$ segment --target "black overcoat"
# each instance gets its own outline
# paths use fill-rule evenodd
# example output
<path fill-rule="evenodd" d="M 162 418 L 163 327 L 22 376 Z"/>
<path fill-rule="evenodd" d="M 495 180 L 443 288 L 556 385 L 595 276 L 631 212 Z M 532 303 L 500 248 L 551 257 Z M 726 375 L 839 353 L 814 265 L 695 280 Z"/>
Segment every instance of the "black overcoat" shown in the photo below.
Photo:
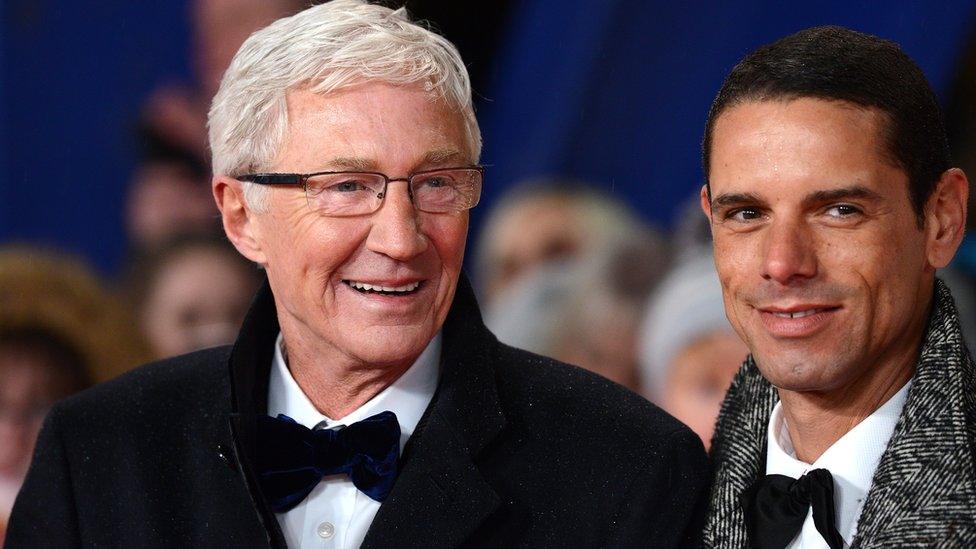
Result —
<path fill-rule="evenodd" d="M 444 329 L 440 381 L 434 398 L 404 450 L 399 478 L 368 531 L 363 547 L 673 547 L 695 544 L 700 533 L 710 472 L 701 443 L 689 429 L 636 395 L 592 373 L 500 344 L 483 325 L 471 287 L 463 275 Z M 15 505 L 8 530 L 7 549 L 49 547 L 285 547 L 278 524 L 255 483 L 250 463 L 255 445 L 251 417 L 266 413 L 268 380 L 278 328 L 273 297 L 266 284 L 256 298 L 234 346 L 201 351 L 148 365 L 57 404 L 45 421 L 28 477 Z"/>

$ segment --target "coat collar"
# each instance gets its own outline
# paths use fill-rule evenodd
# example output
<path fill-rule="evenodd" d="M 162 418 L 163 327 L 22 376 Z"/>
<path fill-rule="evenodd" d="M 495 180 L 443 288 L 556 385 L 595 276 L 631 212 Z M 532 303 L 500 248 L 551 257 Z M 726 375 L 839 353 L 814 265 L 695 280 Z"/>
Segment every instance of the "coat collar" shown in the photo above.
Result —
<path fill-rule="evenodd" d="M 504 429 L 506 421 L 498 396 L 493 363 L 495 339 L 485 327 L 471 286 L 465 275 L 461 274 L 452 306 L 442 330 L 441 376 L 435 396 L 405 449 L 398 478 L 393 490 L 376 515 L 362 547 L 388 547 L 423 538 L 425 546 L 457 546 L 499 506 L 500 498 L 480 474 L 474 460 Z M 249 417 L 267 414 L 267 392 L 275 338 L 279 330 L 273 296 L 266 282 L 252 304 L 230 358 L 233 414 L 231 420 L 241 468 L 272 545 L 285 546 L 275 516 L 269 510 L 250 470 L 250 464 L 256 442 Z"/>
<path fill-rule="evenodd" d="M 946 539 L 976 544 L 976 531 L 972 511 L 976 506 L 976 468 L 973 454 L 976 437 L 976 369 L 960 334 L 958 316 L 947 286 L 936 280 L 933 306 L 908 398 L 892 437 L 875 473 L 859 522 L 853 546 L 890 546 L 914 541 L 921 545 L 933 545 Z M 763 473 L 766 449 L 766 429 L 772 409 L 778 399 L 775 389 L 764 379 L 750 356 L 743 365 L 723 404 L 713 445 L 713 458 L 717 466 L 705 536 L 706 545 L 738 548 L 747 544 L 743 513 L 739 505 L 741 493 Z"/>
<path fill-rule="evenodd" d="M 228 361 L 231 391 L 231 413 L 229 419 L 230 430 L 234 444 L 234 456 L 236 465 L 245 482 L 254 507 L 267 535 L 270 546 L 284 548 L 286 544 L 279 524 L 261 492 L 260 488 L 251 465 L 257 447 L 255 420 L 257 416 L 267 414 L 268 389 L 275 340 L 280 329 L 277 318 L 273 295 L 266 280 L 255 297 L 243 323 Z"/>
<path fill-rule="evenodd" d="M 973 452 L 976 444 L 976 368 L 962 338 L 957 312 L 948 288 L 940 280 L 936 287 L 936 299 L 914 379 L 905 407 L 876 472 L 859 523 L 854 546 L 892 546 L 901 544 L 965 546 L 976 544 L 976 469 Z"/>

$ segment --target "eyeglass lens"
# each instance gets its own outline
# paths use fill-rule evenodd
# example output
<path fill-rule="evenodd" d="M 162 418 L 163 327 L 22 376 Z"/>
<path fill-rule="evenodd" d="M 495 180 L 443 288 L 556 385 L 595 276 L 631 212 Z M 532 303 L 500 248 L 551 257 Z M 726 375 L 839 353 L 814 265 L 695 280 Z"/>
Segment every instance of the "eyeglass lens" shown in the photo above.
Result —
<path fill-rule="evenodd" d="M 324 214 L 340 216 L 368 214 L 378 210 L 384 198 L 385 177 L 381 174 L 367 173 L 334 173 L 309 176 L 306 181 L 306 193 L 310 207 Z M 432 213 L 442 213 L 470 209 L 479 202 L 481 187 L 481 175 L 478 170 L 470 169 L 436 171 L 417 174 L 410 178 L 410 190 L 414 205 L 419 210 Z"/>

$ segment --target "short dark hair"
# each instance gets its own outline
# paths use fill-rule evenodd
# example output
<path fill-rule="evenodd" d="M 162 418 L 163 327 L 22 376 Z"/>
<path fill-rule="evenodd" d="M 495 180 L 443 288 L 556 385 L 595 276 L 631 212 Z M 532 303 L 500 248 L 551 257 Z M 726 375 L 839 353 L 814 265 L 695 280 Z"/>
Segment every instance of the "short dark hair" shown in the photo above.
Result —
<path fill-rule="evenodd" d="M 807 97 L 848 102 L 861 107 L 878 109 L 886 119 L 882 130 L 890 160 L 906 172 L 909 179 L 909 194 L 916 213 L 921 221 L 925 205 L 942 173 L 950 167 L 950 155 L 942 115 L 935 94 L 921 70 L 895 42 L 836 26 L 824 26 L 803 30 L 757 49 L 737 64 L 725 80 L 709 111 L 702 147 L 702 159 L 705 182 L 709 182 L 711 141 L 716 120 L 726 109 L 747 101 L 788 100 Z"/>

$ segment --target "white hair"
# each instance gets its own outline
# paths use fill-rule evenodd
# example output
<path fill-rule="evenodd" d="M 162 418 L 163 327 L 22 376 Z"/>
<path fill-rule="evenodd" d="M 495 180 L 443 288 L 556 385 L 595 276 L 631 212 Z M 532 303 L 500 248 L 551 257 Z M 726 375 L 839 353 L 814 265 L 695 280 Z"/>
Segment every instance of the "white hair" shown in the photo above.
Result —
<path fill-rule="evenodd" d="M 481 136 L 473 109 L 469 76 L 457 49 L 443 37 L 411 21 L 404 8 L 396 10 L 358 0 L 333 0 L 279 20 L 251 35 L 235 55 L 221 82 L 210 109 L 208 124 L 214 174 L 233 176 L 265 170 L 277 154 L 288 128 L 286 94 L 290 90 L 307 86 L 313 93 L 326 94 L 366 81 L 375 81 L 395 85 L 421 85 L 436 98 L 444 100 L 463 116 L 470 151 L 475 161 L 481 156 Z M 267 187 L 245 182 L 245 200 L 253 209 L 266 208 Z"/>

